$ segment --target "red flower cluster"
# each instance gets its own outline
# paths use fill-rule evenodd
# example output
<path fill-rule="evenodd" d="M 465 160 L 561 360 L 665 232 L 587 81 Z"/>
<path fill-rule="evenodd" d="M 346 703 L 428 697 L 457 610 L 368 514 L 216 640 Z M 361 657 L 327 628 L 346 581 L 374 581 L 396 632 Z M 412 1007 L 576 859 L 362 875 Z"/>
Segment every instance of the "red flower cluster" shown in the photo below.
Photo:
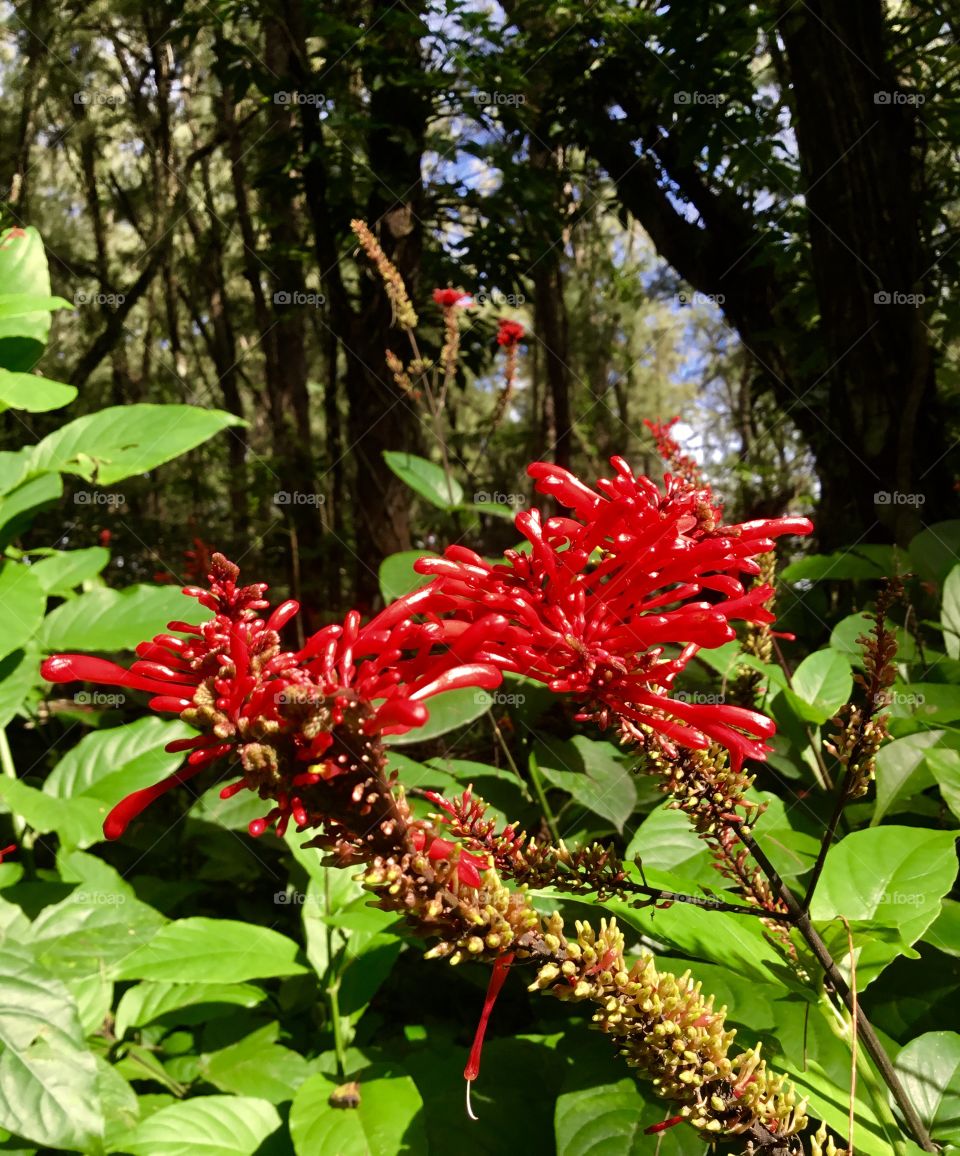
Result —
<path fill-rule="evenodd" d="M 740 579 L 760 572 L 754 558 L 772 549 L 777 536 L 811 530 L 805 518 L 784 518 L 724 526 L 709 490 L 670 476 L 663 491 L 614 457 L 615 476 L 590 489 L 566 470 L 541 462 L 528 467 L 540 490 L 569 509 L 569 515 L 544 519 L 537 509 L 520 513 L 515 523 L 530 543 L 530 552 L 511 551 L 495 566 L 464 546 L 449 547 L 443 558 L 420 559 L 415 568 L 435 580 L 391 605 L 363 627 L 356 611 L 317 632 L 296 653 L 281 649 L 280 632 L 300 609 L 288 600 L 266 616 L 265 584 L 240 586 L 238 568 L 217 553 L 212 558 L 209 589 L 185 588 L 213 617 L 199 625 L 181 622 L 137 648 L 138 659 L 128 670 L 98 657 L 54 655 L 41 668 L 51 682 L 86 680 L 150 692 L 152 709 L 177 714 L 199 732 L 167 749 L 190 752 L 185 765 L 161 782 L 124 798 L 106 818 L 105 834 L 115 839 L 150 802 L 217 759 L 235 757 L 240 778 L 222 790 L 224 798 L 246 788 L 273 804 L 267 814 L 249 825 L 255 836 L 274 823 L 281 834 L 292 818 L 298 829 L 325 827 L 379 804 L 366 783 L 382 755 L 378 738 L 420 726 L 427 718 L 426 700 L 438 692 L 468 686 L 495 688 L 506 670 L 539 680 L 579 702 L 579 718 L 619 724 L 625 737 L 642 741 L 651 727 L 663 743 L 703 749 L 713 741 L 727 748 L 736 769 L 745 757 L 764 758 L 774 724 L 757 712 L 726 704 L 690 702 L 672 691 L 677 676 L 701 648 L 712 648 L 734 638 L 733 620 L 769 623 L 770 586 L 754 585 L 747 593 Z M 475 887 L 486 861 L 463 850 L 457 866 L 462 882 Z M 449 858 L 453 845 L 421 831 L 428 859 Z"/>
<path fill-rule="evenodd" d="M 436 288 L 433 292 L 433 300 L 437 305 L 446 310 L 469 305 L 471 301 L 470 295 L 459 289 L 448 288 L 444 289 Z"/>
<path fill-rule="evenodd" d="M 543 682 L 583 704 L 580 718 L 619 723 L 628 737 L 643 740 L 641 725 L 655 729 L 664 741 L 702 750 L 715 741 L 728 749 L 735 768 L 747 757 L 764 758 L 774 725 L 764 714 L 722 703 L 695 703 L 670 693 L 677 676 L 701 648 L 714 648 L 736 637 L 731 621 L 771 622 L 772 616 L 764 604 L 774 592 L 765 584 L 746 591 L 739 578 L 760 572 L 753 558 L 772 549 L 777 536 L 811 531 L 808 519 L 790 517 L 728 526 L 718 524 L 719 512 L 709 492 L 672 477 L 663 493 L 646 477 L 635 477 L 624 460 L 613 458 L 615 477 L 591 490 L 568 471 L 543 462 L 528 467 L 540 490 L 571 510 L 570 516 L 543 519 L 537 509 L 520 513 L 515 523 L 530 543 L 530 552 L 507 551 L 504 563 L 493 565 L 462 545 L 448 548 L 443 559 L 420 559 L 415 569 L 436 579 L 437 592 L 447 594 L 461 623 L 488 622 L 490 637 L 474 658 Z"/>
<path fill-rule="evenodd" d="M 516 347 L 526 334 L 522 324 L 502 317 L 498 322 L 498 331 L 496 339 L 498 345 L 509 348 Z"/>
<path fill-rule="evenodd" d="M 214 614 L 203 624 L 170 622 L 169 631 L 137 647 L 138 660 L 127 670 L 109 661 L 84 655 L 56 655 L 43 662 L 42 675 L 51 682 L 86 680 L 150 692 L 152 709 L 177 714 L 200 732 L 197 737 L 170 743 L 168 751 L 190 751 L 186 765 L 161 782 L 124 798 L 111 812 L 103 827 L 108 838 L 117 838 L 150 802 L 221 757 L 238 755 L 240 779 L 220 792 L 226 798 L 245 788 L 274 803 L 268 814 L 250 824 L 251 835 L 259 835 L 272 823 L 282 835 L 291 817 L 299 830 L 317 826 L 326 818 L 324 785 L 341 776 L 353 776 L 361 787 L 376 736 L 401 733 L 422 724 L 429 715 L 423 701 L 442 691 L 469 686 L 493 689 L 502 678 L 495 666 L 463 660 L 478 645 L 487 627 L 480 621 L 471 630 L 454 621 L 411 621 L 432 595 L 422 590 L 397 601 L 364 627 L 354 610 L 342 624 L 322 628 L 297 652 L 282 651 L 279 632 L 299 611 L 296 601 L 284 602 L 264 620 L 266 585 L 238 586 L 239 569 L 218 553 L 213 557 L 209 590 L 189 587 L 184 590 Z M 353 801 L 362 814 L 363 791 Z M 451 644 L 434 654 L 436 644 Z"/>

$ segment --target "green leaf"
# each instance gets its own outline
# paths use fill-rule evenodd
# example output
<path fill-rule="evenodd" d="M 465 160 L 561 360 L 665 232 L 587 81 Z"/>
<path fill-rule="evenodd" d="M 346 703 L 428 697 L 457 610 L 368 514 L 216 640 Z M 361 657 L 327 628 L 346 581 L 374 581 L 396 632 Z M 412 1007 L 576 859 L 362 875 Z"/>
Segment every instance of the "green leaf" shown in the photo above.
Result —
<path fill-rule="evenodd" d="M 104 1111 L 105 1125 L 102 1151 L 108 1152 L 120 1149 L 119 1140 L 137 1125 L 141 1112 L 141 1107 L 135 1092 L 115 1067 L 101 1057 L 96 1056 L 98 1096 Z"/>
<path fill-rule="evenodd" d="M 201 1096 L 163 1107 L 143 1121 L 120 1143 L 120 1149 L 131 1156 L 253 1156 L 268 1137 L 281 1126 L 281 1119 L 275 1107 L 263 1099 L 237 1096 Z"/>
<path fill-rule="evenodd" d="M 498 517 L 506 521 L 513 521 L 517 511 L 510 505 L 503 503 L 491 501 L 492 502 L 474 502 L 462 503 L 453 507 L 454 510 Z"/>
<path fill-rule="evenodd" d="M 49 335 L 50 326 L 49 305 L 39 303 L 34 310 L 25 313 L 23 301 L 18 307 L 11 298 L 22 295 L 37 298 L 45 302 L 51 300 L 51 288 L 47 262 L 40 234 L 32 225 L 25 229 L 13 228 L 4 230 L 0 237 L 0 284 L 5 290 L 3 300 L 10 311 L 5 315 L 0 312 L 0 365 L 10 370 L 23 371 L 32 369 L 42 354 Z"/>
<path fill-rule="evenodd" d="M 433 551 L 406 551 L 390 555 L 384 559 L 379 568 L 378 576 L 380 589 L 384 602 L 388 604 L 424 585 L 431 580 L 429 576 L 416 573 L 413 568 L 414 563 L 421 558 L 439 556 Z"/>
<path fill-rule="evenodd" d="M 0 605 L 3 609 L 4 622 L 0 635 L 0 658 L 18 649 L 34 637 L 42 620 L 46 607 L 46 596 L 39 583 L 28 567 L 21 563 L 7 561 L 0 568 Z"/>
<path fill-rule="evenodd" d="M 427 700 L 426 705 L 429 711 L 429 718 L 425 724 L 404 734 L 387 736 L 384 740 L 392 746 L 407 745 L 434 738 L 471 723 L 486 713 L 492 702 L 490 695 L 484 690 L 472 688 L 465 688 L 441 693 Z"/>
<path fill-rule="evenodd" d="M 862 645 L 856 640 L 862 636 L 868 634 L 871 628 L 871 618 L 865 613 L 860 612 L 848 616 L 841 620 L 832 630 L 829 642 L 831 648 L 846 656 L 851 660 L 858 660 L 862 654 Z"/>
<path fill-rule="evenodd" d="M 554 741 L 537 744 L 537 758 L 543 775 L 552 785 L 569 793 L 577 803 L 592 813 L 608 821 L 620 832 L 633 812 L 637 799 L 635 784 L 618 751 L 612 744 L 589 739 L 583 735 L 564 742 Z"/>
<path fill-rule="evenodd" d="M 290 1130 L 296 1156 L 318 1156 L 321 1152 L 342 1156 L 377 1156 L 404 1151 L 419 1153 L 429 1150 L 419 1115 L 423 1100 L 410 1076 L 372 1076 L 368 1073 L 360 1083 L 361 1102 L 357 1109 L 334 1108 L 328 1100 L 336 1088 L 336 1082 L 323 1074 L 314 1075 L 301 1085 L 294 1099 L 290 1114 Z"/>
<path fill-rule="evenodd" d="M 850 1087 L 850 1041 L 838 1032 L 834 1012 L 825 1009 L 821 1002 L 811 1003 L 806 999 L 782 998 L 774 1003 L 774 1035 L 780 1046 L 778 1053 L 764 1044 L 764 1051 L 773 1067 L 786 1073 L 802 1095 L 810 1098 L 810 1116 L 821 1119 L 843 1139 L 847 1133 Z M 891 1156 L 899 1150 L 903 1156 L 920 1156 L 920 1149 L 905 1138 L 885 1111 L 878 1119 L 873 1089 L 865 1088 L 863 1080 L 859 1080 L 854 1101 L 855 1123 L 855 1150 L 859 1156 Z M 888 1055 L 896 1051 L 896 1045 L 878 1033 Z M 839 931 L 845 936 L 845 929 L 839 924 Z"/>
<path fill-rule="evenodd" d="M 6 727 L 17 713 L 32 688 L 39 680 L 39 650 L 35 643 L 28 643 L 24 649 L 15 651 L 0 660 L 0 728 Z"/>
<path fill-rule="evenodd" d="M 639 855 L 644 870 L 648 867 L 671 871 L 698 882 L 720 884 L 720 878 L 712 866 L 712 856 L 692 828 L 688 819 L 683 812 L 663 804 L 652 811 L 639 826 L 627 849 L 625 857 L 628 861 Z"/>
<path fill-rule="evenodd" d="M 706 1147 L 689 1126 L 684 1125 L 663 1133 L 654 1143 L 644 1130 L 661 1121 L 670 1113 L 665 1105 L 644 1099 L 634 1079 L 627 1077 L 613 1083 L 603 1083 L 563 1093 L 557 1098 L 555 1112 L 556 1156 L 649 1156 L 654 1147 L 658 1149 L 658 1156 L 689 1156 L 706 1152 Z"/>
<path fill-rule="evenodd" d="M 841 916 L 861 924 L 865 931 L 896 931 L 896 937 L 885 938 L 880 948 L 871 951 L 871 964 L 867 970 L 858 962 L 858 985 L 862 990 L 902 949 L 897 940 L 908 947 L 923 935 L 939 914 L 942 898 L 950 891 L 956 872 L 955 836 L 948 832 L 885 825 L 851 833 L 831 850 L 812 903 L 811 916 L 820 925 Z"/>
<path fill-rule="evenodd" d="M 440 509 L 450 510 L 463 502 L 463 487 L 452 477 L 448 478 L 442 468 L 423 458 L 412 454 L 393 451 L 383 451 L 383 457 L 391 471 L 419 495 Z"/>
<path fill-rule="evenodd" d="M 760 919 L 684 904 L 676 904 L 667 912 L 634 908 L 621 900 L 607 899 L 601 905 L 624 923 L 692 958 L 718 963 L 756 981 L 767 984 L 788 982 L 788 977 L 779 954 L 765 936 Z M 651 886 L 688 894 L 702 894 L 702 888 L 682 877 L 663 871 L 644 868 L 644 877 Z M 639 882 L 641 877 L 633 866 L 628 865 L 628 874 Z"/>
<path fill-rule="evenodd" d="M 102 824 L 107 808 L 95 800 L 87 798 L 69 799 L 53 799 L 47 794 L 20 781 L 3 776 L 0 780 L 0 796 L 14 813 L 22 817 L 33 830 L 41 834 L 56 832 L 62 841 L 74 847 L 85 847 L 102 839 Z"/>
<path fill-rule="evenodd" d="M 65 309 L 73 310 L 74 306 L 64 298 L 57 296 L 49 296 L 25 293 L 5 293 L 0 295 L 0 319 L 5 319 L 43 311 L 49 312 Z"/>
<path fill-rule="evenodd" d="M 844 656 L 831 649 L 824 649 L 811 654 L 800 663 L 792 677 L 792 689 L 783 692 L 798 715 L 806 721 L 821 724 L 835 715 L 840 706 L 846 702 L 852 689 L 852 678 L 849 663 Z"/>
<path fill-rule="evenodd" d="M 49 651 L 108 651 L 134 649 L 138 643 L 164 631 L 171 620 L 205 621 L 212 613 L 192 600 L 187 600 L 178 586 L 134 585 L 121 590 L 100 588 L 88 591 L 62 604 L 46 617 L 39 637 L 41 645 Z"/>
<path fill-rule="evenodd" d="M 933 1139 L 942 1143 L 960 1144 L 960 1034 L 949 1031 L 939 1031 L 924 1034 L 910 1041 L 898 1054 L 894 1065 L 908 1096 Z"/>
<path fill-rule="evenodd" d="M 910 542 L 909 552 L 912 565 L 921 578 L 941 586 L 956 565 L 957 558 L 960 554 L 960 519 L 936 523 L 925 529 Z"/>
<path fill-rule="evenodd" d="M 75 1003 L 61 980 L 41 967 L 22 947 L 0 946 L 0 1126 L 41 1146 L 87 1152 L 103 1129 L 96 1093 L 96 1071 L 94 1059 L 85 1046 Z"/>
<path fill-rule="evenodd" d="M 941 623 L 943 631 L 945 648 L 949 657 L 955 659 L 960 658 L 960 564 L 951 570 L 944 583 L 941 616 Z"/>
<path fill-rule="evenodd" d="M 912 682 L 908 685 L 898 684 L 894 686 L 890 708 L 890 715 L 895 718 L 913 718 L 929 725 L 937 725 L 954 722 L 960 718 L 960 686 L 937 683 L 916 683 Z"/>
<path fill-rule="evenodd" d="M 905 569 L 905 561 L 902 552 L 891 546 L 860 546 L 826 555 L 811 554 L 787 566 L 780 575 L 783 581 L 792 583 L 802 580 L 809 582 L 879 578 L 901 572 Z"/>
<path fill-rule="evenodd" d="M 202 1022 L 214 1018 L 214 1014 L 228 1015 L 233 1007 L 253 1008 L 263 1002 L 267 995 L 259 988 L 249 984 L 181 983 L 144 982 L 128 989 L 121 998 L 116 1012 L 114 1033 L 121 1040 L 130 1027 L 142 1027 L 164 1017 L 169 1017 L 179 1024 Z M 193 1008 L 181 1018 L 175 1018 L 171 1014 Z"/>
<path fill-rule="evenodd" d="M 102 547 L 90 547 L 73 551 L 56 552 L 33 563 L 29 568 L 47 595 L 66 595 L 85 582 L 97 576 L 110 561 L 110 551 Z"/>
<path fill-rule="evenodd" d="M 938 785 L 944 801 L 955 816 L 960 818 L 960 752 L 953 749 L 927 751 L 925 763 L 927 769 Z"/>
<path fill-rule="evenodd" d="M 28 479 L 6 491 L 0 499 L 0 527 L 3 531 L 4 541 L 13 536 L 19 521 L 28 513 L 43 505 L 54 502 L 61 497 L 63 489 L 62 481 L 58 474 L 50 473 Z"/>
<path fill-rule="evenodd" d="M 881 748 L 876 759 L 876 803 L 871 825 L 877 825 L 897 800 L 918 793 L 932 784 L 933 776 L 925 760 L 927 749 L 940 741 L 944 731 L 925 731 L 892 741 Z"/>
<path fill-rule="evenodd" d="M 201 1070 L 205 1079 L 222 1091 L 239 1095 L 259 1097 L 274 1104 L 281 1104 L 292 1100 L 296 1090 L 310 1075 L 310 1066 L 303 1056 L 275 1042 L 280 1026 L 274 1021 L 236 1043 L 202 1058 Z"/>
<path fill-rule="evenodd" d="M 925 934 L 924 941 L 932 945 L 940 951 L 960 958 L 960 902 L 945 897 L 940 914 Z"/>
<path fill-rule="evenodd" d="M 299 949 L 295 942 L 272 930 L 232 920 L 193 917 L 169 923 L 145 946 L 134 951 L 115 972 L 116 979 L 145 979 L 181 982 L 239 983 L 253 979 L 300 974 L 308 970 L 296 960 Z"/>
<path fill-rule="evenodd" d="M 30 453 L 30 468 L 35 472 L 55 471 L 76 474 L 88 481 L 107 487 L 134 475 L 142 474 L 193 449 L 226 428 L 243 424 L 242 420 L 227 412 L 183 405 L 135 404 L 108 408 L 74 420 L 43 439 Z"/>
<path fill-rule="evenodd" d="M 45 906 L 33 921 L 25 939 L 38 959 L 57 971 L 60 976 L 80 979 L 93 975 L 104 976 L 134 952 L 142 950 L 166 923 L 165 917 L 148 905 L 121 892 L 80 885 L 62 902 Z"/>
<path fill-rule="evenodd" d="M 76 387 L 48 379 L 31 373 L 17 372 L 0 369 L 0 412 L 6 409 L 20 410 L 31 413 L 46 412 L 61 408 L 71 403 L 76 397 L 78 392 Z"/>
<path fill-rule="evenodd" d="M 169 721 L 148 715 L 129 724 L 88 733 L 60 759 L 44 782 L 43 791 L 50 796 L 66 799 L 89 796 L 113 805 L 126 795 L 156 782 L 172 773 L 183 759 L 183 753 L 170 754 L 164 750 L 167 743 L 193 735 L 192 729 L 178 720 Z"/>

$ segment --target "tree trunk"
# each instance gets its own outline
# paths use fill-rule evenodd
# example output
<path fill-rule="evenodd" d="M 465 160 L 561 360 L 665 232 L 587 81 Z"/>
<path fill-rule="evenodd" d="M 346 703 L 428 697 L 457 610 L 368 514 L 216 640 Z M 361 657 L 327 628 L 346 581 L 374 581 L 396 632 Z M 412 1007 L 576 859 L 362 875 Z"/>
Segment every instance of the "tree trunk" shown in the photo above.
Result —
<path fill-rule="evenodd" d="M 881 0 L 845 5 L 814 1 L 784 12 L 781 22 L 806 191 L 814 282 L 820 306 L 821 330 L 830 368 L 824 381 L 811 389 L 813 407 L 824 397 L 823 428 L 814 445 L 822 484 L 821 535 L 832 546 L 861 534 L 873 535 L 878 521 L 887 535 L 906 543 L 925 523 L 947 515 L 952 491 L 945 461 L 945 425 L 937 399 L 934 359 L 927 322 L 932 306 L 923 302 L 929 265 L 919 228 L 921 164 L 915 146 L 916 104 L 900 102 L 911 95 L 901 90 L 887 56 Z M 893 498 L 877 504 L 877 493 Z"/>

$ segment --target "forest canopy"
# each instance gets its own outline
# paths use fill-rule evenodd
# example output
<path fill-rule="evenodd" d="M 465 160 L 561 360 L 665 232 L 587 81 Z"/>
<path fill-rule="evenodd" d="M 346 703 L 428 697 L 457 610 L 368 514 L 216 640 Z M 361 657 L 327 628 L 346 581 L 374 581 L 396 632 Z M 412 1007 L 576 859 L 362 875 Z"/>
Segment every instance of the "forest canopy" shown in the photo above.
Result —
<path fill-rule="evenodd" d="M 571 1156 L 911 1156 L 960 1146 L 960 533 L 958 23 L 949 5 L 905 0 L 583 0 L 328 0 L 0 0 L 0 1153 L 147 1156 L 425 1156 L 456 1151 Z"/>

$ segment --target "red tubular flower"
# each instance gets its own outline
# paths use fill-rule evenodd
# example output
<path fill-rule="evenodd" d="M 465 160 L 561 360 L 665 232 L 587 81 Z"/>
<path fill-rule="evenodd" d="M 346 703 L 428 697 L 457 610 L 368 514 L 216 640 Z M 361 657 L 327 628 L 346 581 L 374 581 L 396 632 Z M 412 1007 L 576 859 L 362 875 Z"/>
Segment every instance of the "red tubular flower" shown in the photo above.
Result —
<path fill-rule="evenodd" d="M 471 302 L 470 296 L 463 291 L 458 289 L 448 288 L 445 289 L 437 288 L 433 290 L 433 299 L 436 304 L 444 309 L 449 309 L 468 306 Z"/>
<path fill-rule="evenodd" d="M 522 324 L 502 317 L 498 322 L 497 344 L 509 348 L 516 347 L 525 335 L 525 331 Z"/>
<path fill-rule="evenodd" d="M 714 648 L 736 637 L 731 621 L 770 622 L 773 617 L 764 605 L 773 592 L 768 585 L 745 590 L 740 578 L 759 572 L 753 558 L 772 549 L 775 537 L 812 530 L 807 518 L 783 518 L 723 526 L 710 491 L 676 477 L 668 479 L 664 493 L 649 478 L 635 476 L 621 458 L 613 458 L 614 478 L 601 480 L 594 491 L 565 469 L 540 461 L 528 468 L 540 490 L 571 510 L 570 516 L 543 519 L 538 509 L 519 513 L 515 525 L 531 544 L 529 553 L 507 551 L 505 563 L 493 565 L 463 546 L 449 547 L 442 559 L 420 559 L 415 569 L 436 579 L 437 593 L 449 595 L 461 623 L 482 619 L 492 624 L 488 640 L 473 657 L 543 682 L 583 703 L 581 718 L 592 718 L 606 726 L 615 719 L 628 737 L 643 739 L 642 725 L 653 728 L 666 742 L 701 749 L 716 741 L 726 747 L 736 768 L 745 757 L 764 758 L 774 725 L 765 715 L 730 705 L 686 702 L 670 693 L 677 676 L 701 648 Z"/>
<path fill-rule="evenodd" d="M 220 792 L 225 799 L 245 788 L 274 803 L 268 814 L 249 825 L 256 836 L 274 824 L 281 835 L 291 818 L 299 830 L 323 824 L 329 798 L 323 786 L 350 775 L 360 785 L 353 802 L 359 815 L 366 804 L 362 786 L 380 736 L 405 732 L 423 723 L 429 715 L 423 700 L 447 690 L 468 686 L 495 688 L 502 676 L 490 663 L 470 661 L 487 629 L 481 620 L 474 634 L 435 619 L 413 622 L 413 614 L 429 609 L 430 587 L 401 599 L 363 627 L 358 612 L 350 611 L 342 624 L 323 627 L 297 652 L 282 651 L 279 632 L 300 609 L 295 601 L 284 602 L 266 616 L 265 584 L 239 586 L 239 569 L 220 554 L 213 555 L 209 589 L 190 587 L 183 590 L 214 614 L 203 624 L 169 623 L 169 631 L 137 646 L 138 660 L 128 669 L 88 655 L 53 655 L 43 663 L 41 674 L 51 682 L 86 680 L 153 693 L 151 708 L 179 715 L 199 732 L 196 737 L 170 743 L 169 751 L 189 751 L 186 765 L 160 782 L 126 797 L 112 810 L 103 827 L 107 838 L 117 838 L 150 802 L 224 756 L 238 757 L 240 778 Z M 462 869 L 479 879 L 468 855 Z"/>

